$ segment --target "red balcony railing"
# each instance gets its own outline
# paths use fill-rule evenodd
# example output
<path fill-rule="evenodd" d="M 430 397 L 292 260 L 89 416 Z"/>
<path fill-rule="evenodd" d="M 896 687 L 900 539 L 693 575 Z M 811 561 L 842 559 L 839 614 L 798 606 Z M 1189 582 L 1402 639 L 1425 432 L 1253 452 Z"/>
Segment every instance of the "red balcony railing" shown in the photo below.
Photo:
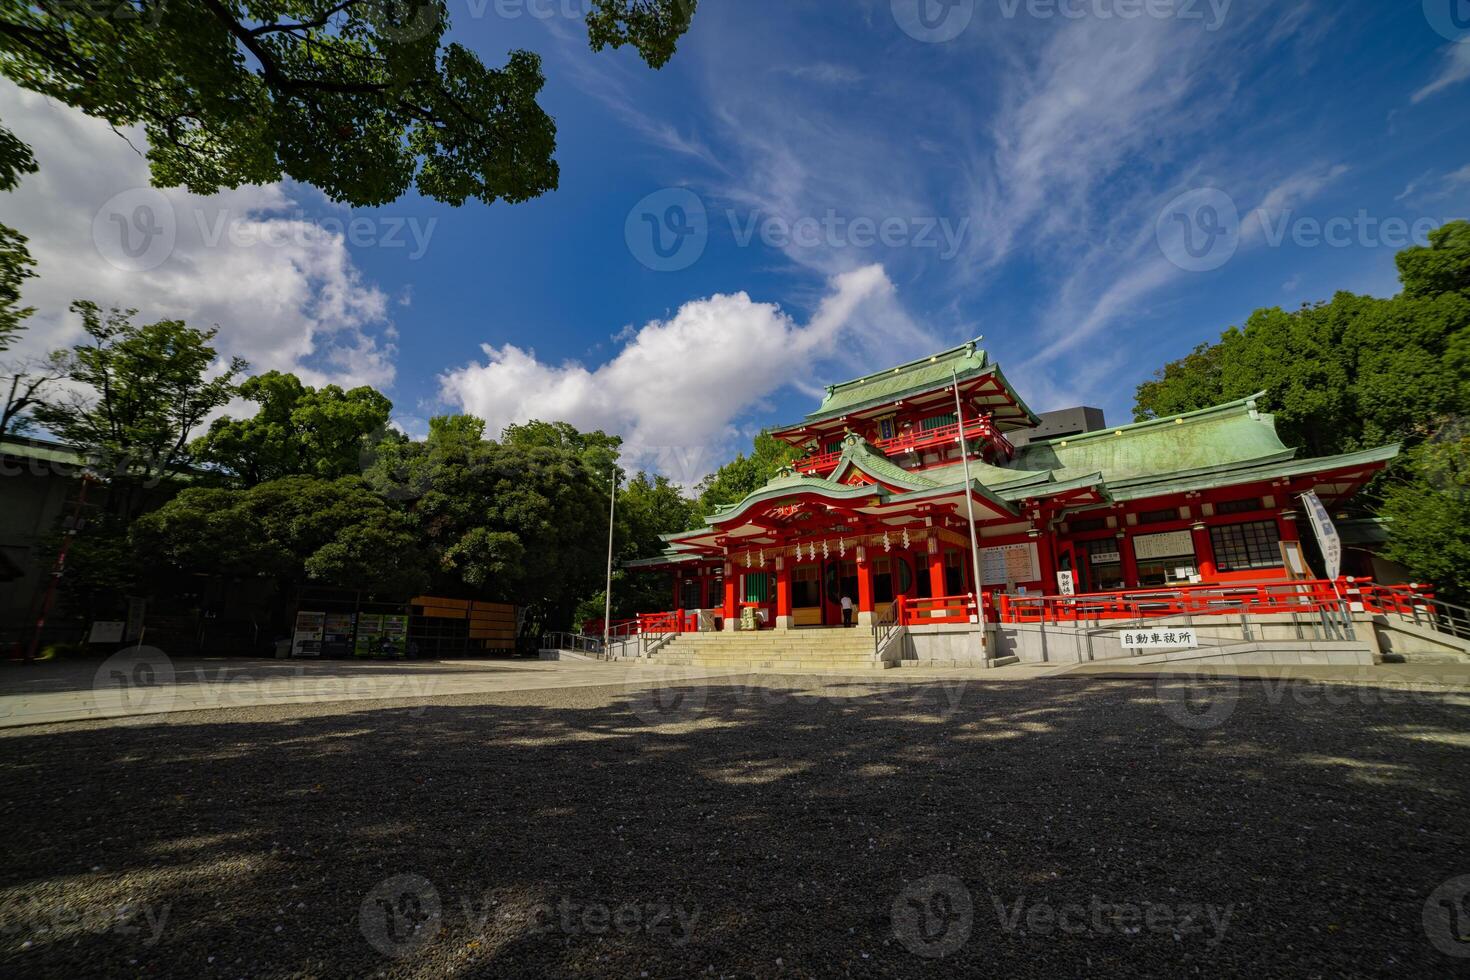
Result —
<path fill-rule="evenodd" d="M 889 456 L 956 443 L 960 435 L 960 426 L 958 422 L 926 430 L 912 429 L 892 438 L 876 440 L 872 445 Z M 990 418 L 984 417 L 965 421 L 965 440 L 984 440 L 995 455 L 1011 459 L 1016 451 L 1005 435 L 996 430 Z M 801 473 L 822 476 L 835 469 L 842 455 L 839 451 L 808 456 L 797 462 L 794 467 Z"/>

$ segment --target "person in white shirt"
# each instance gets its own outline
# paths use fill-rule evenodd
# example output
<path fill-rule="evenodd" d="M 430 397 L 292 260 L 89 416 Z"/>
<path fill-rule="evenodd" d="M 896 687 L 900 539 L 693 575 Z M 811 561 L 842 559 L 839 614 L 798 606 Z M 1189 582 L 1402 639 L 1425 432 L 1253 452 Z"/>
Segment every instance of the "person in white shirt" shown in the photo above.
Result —
<path fill-rule="evenodd" d="M 844 627 L 853 627 L 853 602 L 850 596 L 844 594 L 841 598 L 840 602 L 842 610 L 843 620 Z"/>

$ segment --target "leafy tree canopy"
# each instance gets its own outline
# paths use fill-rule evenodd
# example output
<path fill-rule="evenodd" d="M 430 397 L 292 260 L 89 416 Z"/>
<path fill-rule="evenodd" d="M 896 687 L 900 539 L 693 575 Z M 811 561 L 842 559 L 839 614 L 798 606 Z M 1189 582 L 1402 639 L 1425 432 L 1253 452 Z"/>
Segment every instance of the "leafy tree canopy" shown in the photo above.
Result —
<path fill-rule="evenodd" d="M 218 465 L 250 486 L 290 475 L 312 475 L 328 480 L 358 472 L 371 443 L 382 437 L 393 407 L 389 400 L 375 389 L 364 386 L 345 391 L 334 384 L 317 389 L 305 385 L 293 374 L 272 371 L 246 380 L 239 387 L 239 395 L 260 405 L 255 415 L 246 419 L 216 418 L 206 434 L 194 442 L 190 450 L 198 461 Z"/>
<path fill-rule="evenodd" d="M 691 513 L 690 527 L 698 526 L 718 506 L 736 503 L 774 478 L 780 470 L 802 456 L 802 450 L 776 439 L 767 433 L 763 432 L 756 436 L 751 455 L 741 454 L 704 479 L 697 487 L 697 501 Z"/>
<path fill-rule="evenodd" d="M 25 279 L 33 276 L 34 261 L 26 248 L 27 238 L 8 226 L 0 224 L 0 352 L 7 351 L 22 328 L 23 322 L 34 312 L 33 308 L 19 306 L 22 285 Z"/>
<path fill-rule="evenodd" d="M 365 207 L 394 201 L 413 185 L 424 196 L 457 205 L 469 199 L 526 201 L 558 186 L 554 122 L 536 102 L 544 80 L 538 55 L 513 50 L 502 67 L 487 67 L 469 48 L 443 41 L 450 24 L 445 0 L 119 0 L 101 3 L 43 0 L 6 4 L 0 14 L 0 70 L 19 84 L 119 126 L 141 125 L 147 133 L 153 182 L 206 194 L 243 184 L 271 184 L 286 176 L 318 187 L 335 200 Z M 663 66 L 689 24 L 696 0 L 592 0 L 587 23 L 593 49 L 631 44 L 653 68 Z"/>
<path fill-rule="evenodd" d="M 65 395 L 34 408 L 35 420 L 86 457 L 95 458 L 112 481 L 111 505 L 129 517 L 140 502 L 131 491 L 169 476 L 188 462 L 188 439 L 208 414 L 227 403 L 235 391 L 234 379 L 247 365 L 234 357 L 219 371 L 212 341 L 218 330 L 201 331 L 175 319 L 139 326 L 131 321 L 136 311 L 114 309 L 104 315 L 95 303 L 79 301 L 71 307 L 82 319 L 89 342 L 74 346 L 59 359 L 71 388 Z"/>
<path fill-rule="evenodd" d="M 366 476 L 382 495 L 402 501 L 436 559 L 434 590 L 441 594 L 464 595 L 525 603 L 545 622 L 567 623 L 578 599 L 600 587 L 605 556 L 608 477 L 588 461 L 616 441 L 600 432 L 582 433 L 565 424 L 512 427 L 502 443 L 477 438 L 484 429 L 479 420 L 434 419 L 425 442 L 387 442 L 379 447 L 379 457 Z"/>
<path fill-rule="evenodd" d="M 1470 412 L 1470 225 L 1460 220 L 1431 233 L 1429 246 L 1408 248 L 1397 257 L 1404 292 L 1389 300 L 1340 292 L 1331 300 L 1288 313 L 1276 307 L 1257 310 L 1242 327 L 1230 327 L 1218 343 L 1201 345 L 1186 357 L 1168 364 L 1137 389 L 1135 418 L 1142 420 L 1202 408 L 1265 391 L 1267 408 L 1275 413 L 1282 438 L 1314 455 L 1332 454 L 1400 440 L 1417 442 L 1432 434 L 1445 419 Z"/>
<path fill-rule="evenodd" d="M 133 521 L 128 537 L 140 566 L 150 570 L 155 578 L 205 573 L 246 577 L 263 576 L 277 580 L 290 592 L 308 583 L 403 598 L 420 591 L 428 581 L 428 560 L 411 521 L 356 477 L 325 480 L 307 476 L 291 476 L 240 489 L 188 487 L 163 506 Z"/>
<path fill-rule="evenodd" d="M 1452 426 L 1444 435 L 1409 452 L 1405 465 L 1384 486 L 1380 516 L 1386 520 L 1391 535 L 1383 555 L 1406 566 L 1414 576 L 1434 583 L 1442 597 L 1463 603 L 1470 599 L 1470 430 Z"/>

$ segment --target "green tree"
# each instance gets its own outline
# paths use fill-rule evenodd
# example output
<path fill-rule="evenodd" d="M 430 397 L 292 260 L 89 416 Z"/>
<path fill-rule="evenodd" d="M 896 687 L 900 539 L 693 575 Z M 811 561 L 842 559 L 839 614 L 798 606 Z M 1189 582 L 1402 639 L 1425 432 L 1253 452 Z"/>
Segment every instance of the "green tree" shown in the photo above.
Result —
<path fill-rule="evenodd" d="M 1470 432 L 1457 426 L 1442 437 L 1411 450 L 1402 467 L 1385 483 L 1380 515 L 1386 520 L 1390 536 L 1384 555 L 1406 566 L 1414 577 L 1435 583 L 1441 597 L 1461 603 L 1470 602 Z"/>
<path fill-rule="evenodd" d="M 800 458 L 804 452 L 763 432 L 756 436 L 750 455 L 741 454 L 705 478 L 697 487 L 698 495 L 696 503 L 690 514 L 690 527 L 697 527 L 719 506 L 736 503 L 777 476 L 782 468 Z"/>
<path fill-rule="evenodd" d="M 1470 411 L 1470 223 L 1453 222 L 1431 234 L 1428 246 L 1408 248 L 1397 256 L 1403 292 L 1389 300 L 1340 292 L 1330 301 L 1287 312 L 1275 307 L 1256 310 L 1243 326 L 1227 329 L 1216 344 L 1203 345 L 1183 358 L 1168 364 L 1138 388 L 1134 418 L 1141 420 L 1194 410 L 1265 390 L 1265 407 L 1275 414 L 1282 438 L 1314 455 L 1332 454 L 1400 440 L 1412 443 L 1424 440 L 1446 420 Z"/>
<path fill-rule="evenodd" d="M 34 261 L 26 247 L 27 237 L 0 223 L 0 352 L 8 350 L 23 327 L 23 323 L 34 311 L 33 307 L 20 307 L 21 289 L 25 279 L 33 276 Z"/>
<path fill-rule="evenodd" d="M 528 606 L 536 624 L 568 624 L 578 599 L 600 587 L 605 556 L 607 473 L 597 471 L 597 456 L 612 438 L 599 432 L 582 434 L 569 427 L 536 428 L 534 437 L 522 430 L 503 443 L 474 438 L 484 426 L 476 420 L 434 419 L 425 442 L 384 442 L 367 477 L 383 496 L 402 501 L 435 557 L 434 589 L 437 593 L 507 601 Z M 552 430 L 559 434 L 551 445 L 544 438 Z"/>
<path fill-rule="evenodd" d="M 211 376 L 218 355 L 211 343 L 218 330 L 199 331 L 175 319 L 139 326 L 131 322 L 135 311 L 113 309 L 105 316 L 95 304 L 79 300 L 71 309 L 80 315 L 89 341 L 61 354 L 60 361 L 71 389 L 60 397 L 35 407 L 35 419 L 83 456 L 95 460 L 110 482 L 108 498 L 110 510 L 129 521 L 144 503 L 138 491 L 178 472 L 189 460 L 189 436 L 211 412 L 227 403 L 235 392 L 234 377 L 246 368 L 245 362 L 233 357 L 223 369 Z"/>
<path fill-rule="evenodd" d="M 242 184 L 271 184 L 287 176 L 318 187 L 335 200 L 361 206 L 392 202 L 413 186 L 424 196 L 458 205 L 470 198 L 521 202 L 557 187 L 554 122 L 536 102 L 544 80 L 537 54 L 512 50 L 504 66 L 492 69 L 459 43 L 442 43 L 450 25 L 445 0 L 120 0 L 103 4 L 43 0 L 7 3 L 0 13 L 0 70 L 17 83 L 119 126 L 144 127 L 153 182 L 206 194 Z M 688 25 L 696 0 L 592 0 L 587 26 L 593 49 L 630 44 L 655 68 L 665 64 Z"/>
<path fill-rule="evenodd" d="M 305 385 L 293 374 L 273 371 L 245 380 L 239 387 L 239 395 L 260 405 L 255 415 L 244 419 L 225 417 L 214 420 L 206 434 L 195 441 L 190 450 L 197 461 L 219 466 L 249 486 L 291 475 L 313 475 L 328 480 L 358 472 L 370 448 L 383 437 L 393 404 L 374 388 L 363 386 L 346 391 L 333 384 L 317 389 Z"/>
<path fill-rule="evenodd" d="M 133 522 L 127 534 L 133 561 L 157 593 L 197 575 L 270 578 L 277 586 L 278 618 L 306 584 L 361 591 L 393 599 L 406 599 L 427 585 L 429 558 L 411 521 L 355 476 L 329 480 L 306 476 L 289 476 L 243 489 L 191 487 Z"/>

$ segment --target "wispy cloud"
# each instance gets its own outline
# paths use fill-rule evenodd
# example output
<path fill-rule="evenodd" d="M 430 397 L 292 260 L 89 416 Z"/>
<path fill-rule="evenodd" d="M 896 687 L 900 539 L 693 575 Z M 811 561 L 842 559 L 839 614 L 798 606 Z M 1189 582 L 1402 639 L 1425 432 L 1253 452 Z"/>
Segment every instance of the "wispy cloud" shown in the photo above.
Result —
<path fill-rule="evenodd" d="M 1413 104 L 1418 104 L 1447 89 L 1470 78 L 1470 43 L 1454 43 L 1445 50 L 1439 73 L 1432 81 L 1413 93 L 1410 100 Z"/>

